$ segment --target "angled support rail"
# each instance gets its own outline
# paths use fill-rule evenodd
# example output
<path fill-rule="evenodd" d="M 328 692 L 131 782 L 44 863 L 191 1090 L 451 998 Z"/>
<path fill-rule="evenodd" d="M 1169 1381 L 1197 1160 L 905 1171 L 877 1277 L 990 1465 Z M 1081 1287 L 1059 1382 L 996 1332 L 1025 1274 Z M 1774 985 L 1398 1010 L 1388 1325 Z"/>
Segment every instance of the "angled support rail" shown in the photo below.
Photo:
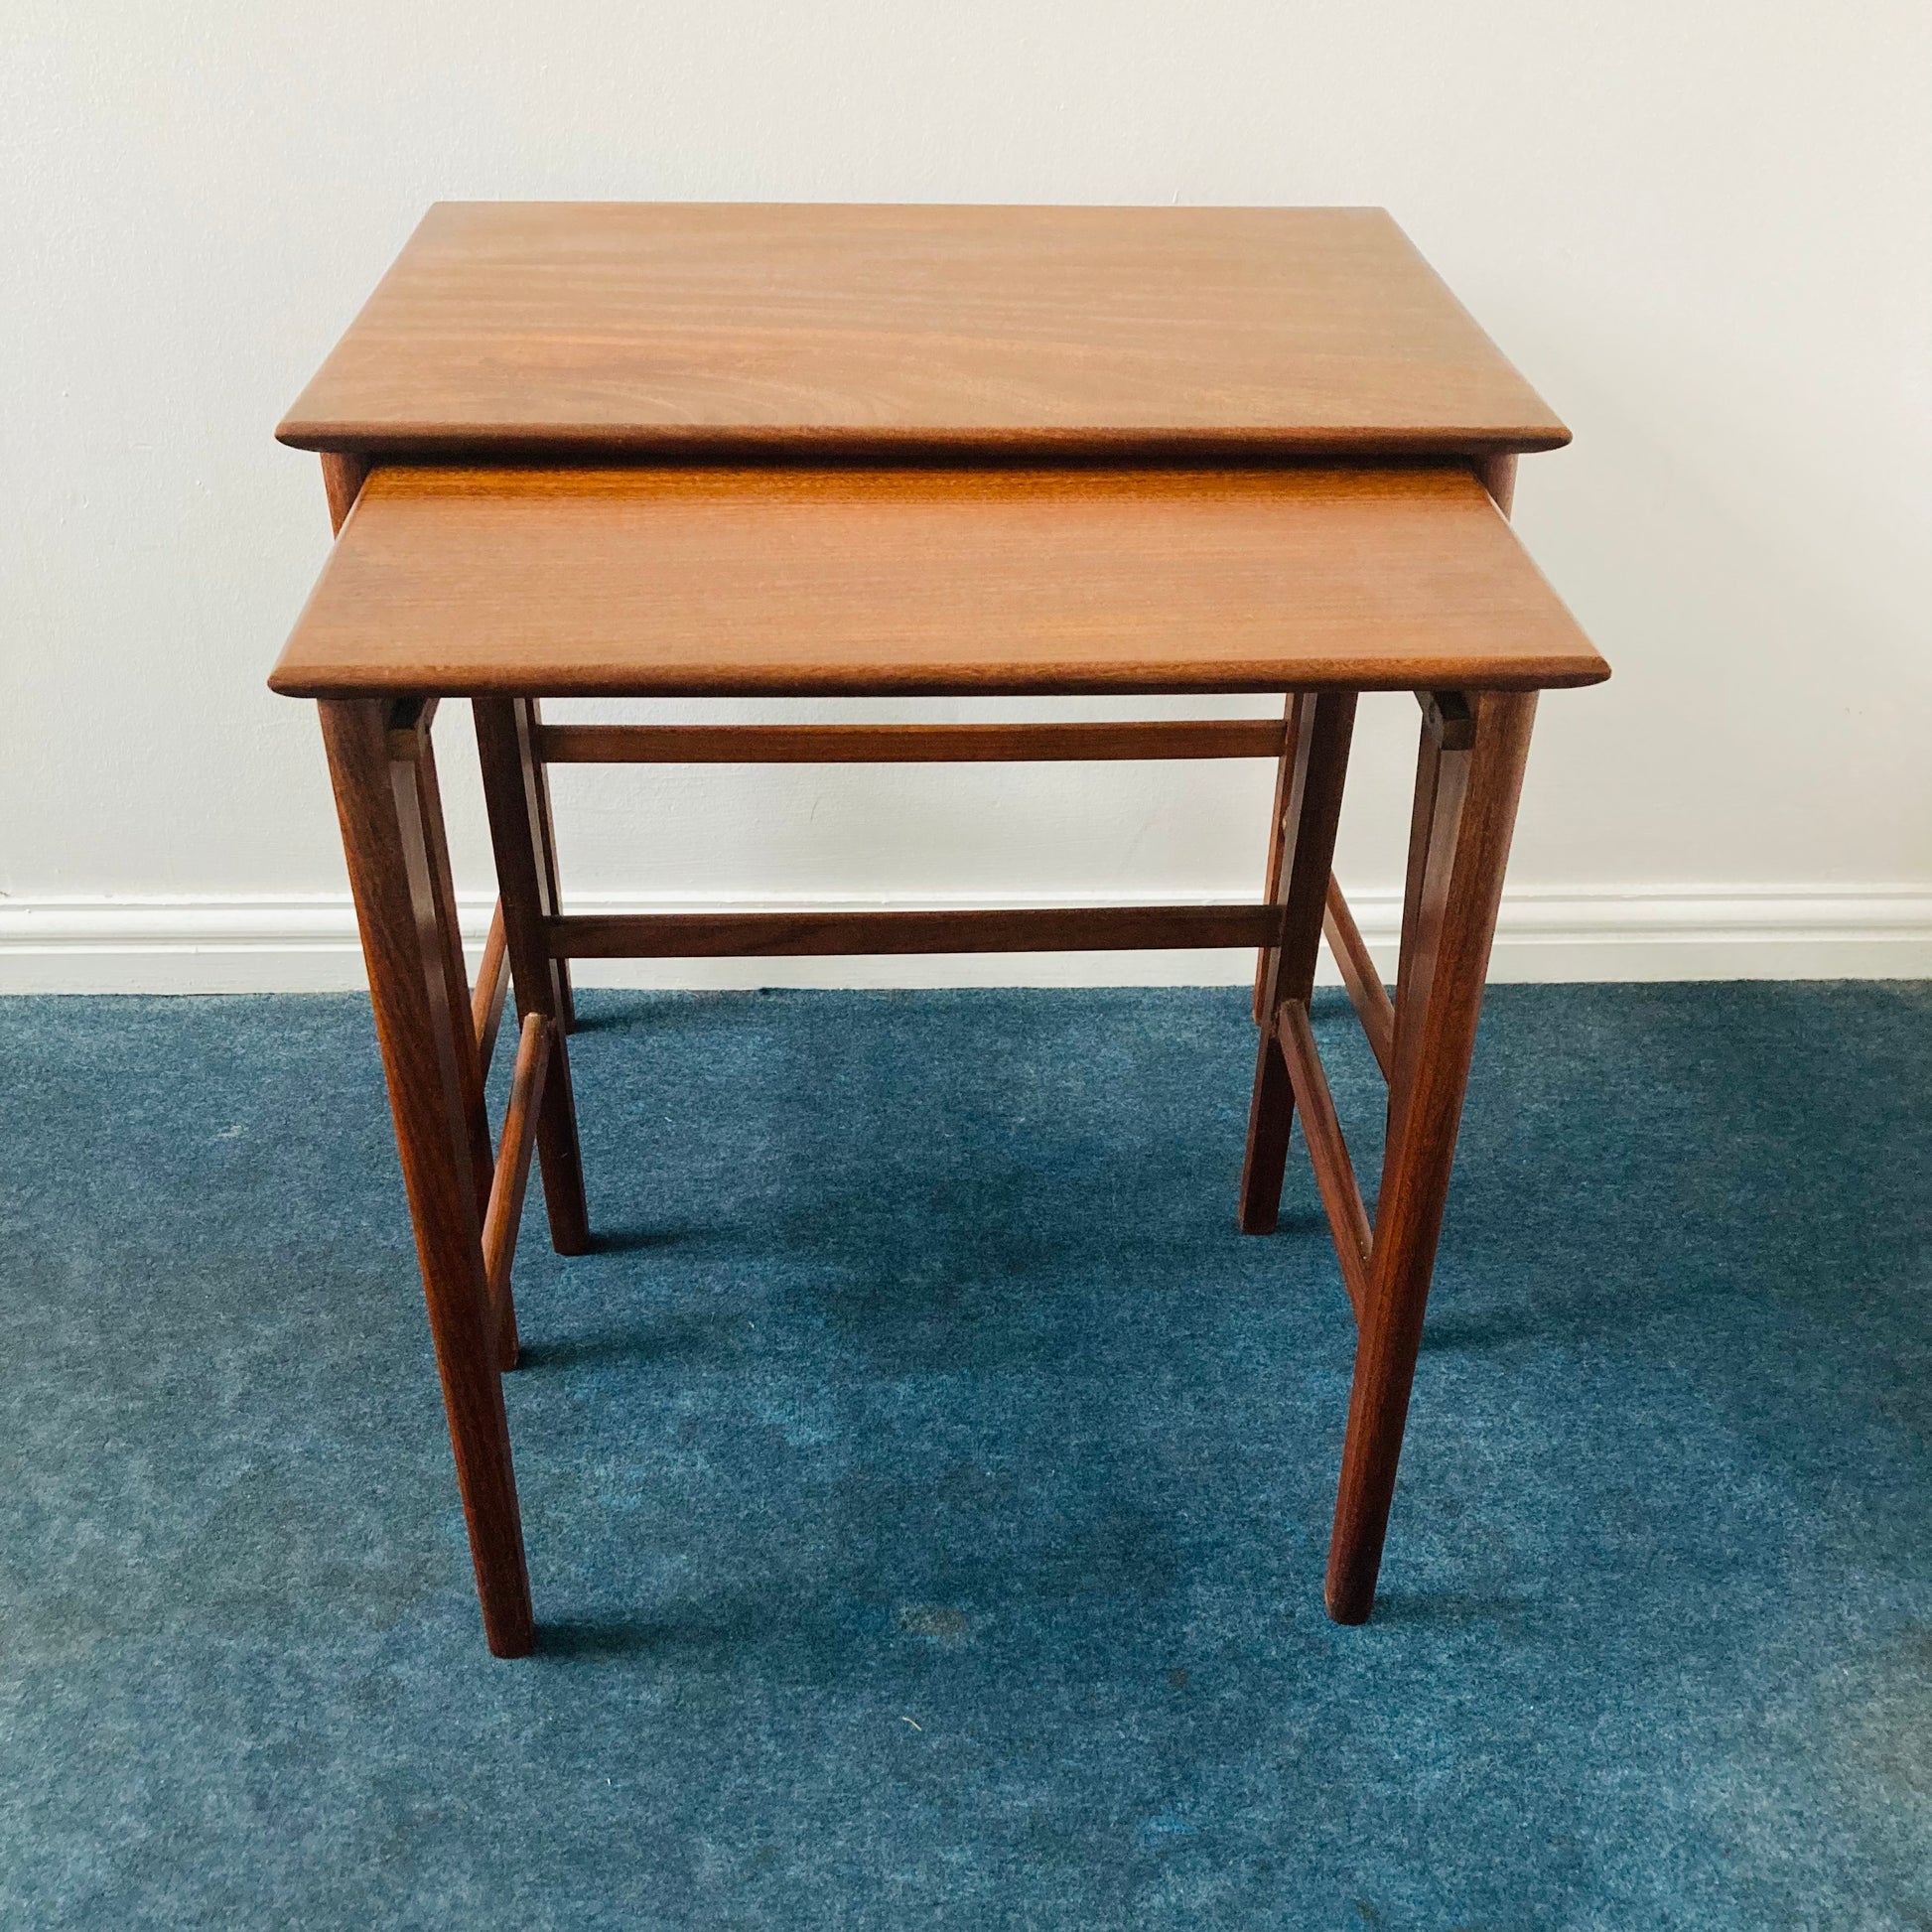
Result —
<path fill-rule="evenodd" d="M 496 1337 L 499 1366 L 506 1370 L 515 1367 L 518 1350 L 510 1276 L 534 1148 L 553 1035 L 548 1018 L 531 1012 L 522 1023 L 503 1129 L 481 1232 L 492 1333 Z"/>
<path fill-rule="evenodd" d="M 1366 1319 L 1373 1235 L 1304 1001 L 1291 1001 L 1280 1009 L 1277 1035 L 1308 1143 L 1311 1163 L 1351 1306 L 1359 1325 Z"/>
<path fill-rule="evenodd" d="M 1327 885 L 1322 928 L 1384 1079 L 1389 1077 L 1393 1062 L 1395 1007 L 1337 882 L 1331 876 Z"/>
<path fill-rule="evenodd" d="M 472 1013 L 481 1066 L 486 1076 L 490 1064 L 508 988 L 507 943 L 500 900 L 493 908 L 472 1002 Z"/>

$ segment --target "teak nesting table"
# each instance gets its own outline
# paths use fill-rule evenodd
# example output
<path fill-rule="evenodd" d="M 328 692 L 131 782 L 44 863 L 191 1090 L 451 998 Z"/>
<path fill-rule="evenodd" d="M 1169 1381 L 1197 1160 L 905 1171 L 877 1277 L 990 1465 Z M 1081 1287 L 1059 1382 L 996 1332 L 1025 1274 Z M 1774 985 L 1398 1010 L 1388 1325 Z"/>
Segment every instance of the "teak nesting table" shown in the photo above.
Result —
<path fill-rule="evenodd" d="M 1359 1329 L 1325 1594 L 1338 1621 L 1369 1615 L 1537 692 L 1608 674 L 1506 524 L 1516 455 L 1561 446 L 1569 436 L 1379 210 L 483 204 L 435 207 L 278 432 L 322 457 L 337 543 L 270 684 L 318 704 L 346 851 L 489 1648 L 527 1654 L 534 1628 L 499 1373 L 518 1356 L 509 1272 L 533 1148 L 557 1250 L 591 1247 L 566 1044 L 574 957 L 1256 946 L 1259 1045 L 1238 1217 L 1249 1233 L 1272 1231 L 1297 1108 Z M 560 762 L 1228 759 L 1271 758 L 1279 771 L 1264 892 L 1253 905 L 572 916 L 562 901 L 545 767 Z M 974 725 L 547 726 L 543 697 L 1285 693 L 1283 719 Z M 1329 872 L 1358 694 L 1413 691 L 1423 713 L 1397 983 L 1392 1001 Z M 460 945 L 429 726 L 443 698 L 472 701 L 501 897 L 474 994 Z M 1309 1005 L 1324 928 L 1389 1088 L 1389 1133 L 1374 1221 L 1364 1207 L 1310 1027 Z M 508 969 L 520 1024 L 507 1115 L 493 1147 L 483 1085 Z"/>

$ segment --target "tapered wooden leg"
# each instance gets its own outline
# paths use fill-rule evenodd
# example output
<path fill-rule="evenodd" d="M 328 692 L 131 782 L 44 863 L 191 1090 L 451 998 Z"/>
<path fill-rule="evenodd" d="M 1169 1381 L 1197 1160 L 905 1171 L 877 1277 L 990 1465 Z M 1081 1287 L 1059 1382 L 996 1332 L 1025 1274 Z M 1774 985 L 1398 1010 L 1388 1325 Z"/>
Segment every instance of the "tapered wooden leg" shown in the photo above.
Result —
<path fill-rule="evenodd" d="M 1445 749 L 1425 722 L 1412 861 L 1399 995 L 1390 1133 L 1376 1216 L 1367 1311 L 1358 1343 L 1325 1591 L 1329 1614 L 1344 1624 L 1365 1621 L 1372 1606 L 1502 885 L 1535 710 L 1535 694 L 1484 693 L 1474 701 L 1472 743 L 1465 749 Z"/>
<path fill-rule="evenodd" d="M 1397 1110 L 1413 1082 L 1414 1059 L 1423 1035 L 1415 1012 L 1423 981 L 1416 960 L 1425 940 L 1423 904 L 1440 789 L 1446 781 L 1454 791 L 1454 799 L 1447 802 L 1447 815 L 1452 822 L 1467 767 L 1466 757 L 1449 759 L 1446 771 L 1439 730 L 1427 715 L 1421 736 L 1413 803 L 1395 987 L 1392 1061 L 1388 1076 L 1385 1165 L 1393 1153 Z"/>
<path fill-rule="evenodd" d="M 1292 702 L 1280 794 L 1287 799 L 1281 815 L 1280 853 L 1274 901 L 1283 907 L 1280 943 L 1264 954 L 1257 1060 L 1240 1196 L 1239 1223 L 1245 1233 L 1266 1234 L 1276 1227 L 1293 1110 L 1293 1096 L 1278 1036 L 1277 1017 L 1282 1004 L 1311 996 L 1356 704 L 1354 692 L 1300 693 Z"/>
<path fill-rule="evenodd" d="M 556 882 L 543 829 L 542 765 L 535 754 L 535 707 L 525 699 L 478 699 L 473 702 L 508 950 L 519 1020 L 537 1012 L 555 1028 L 539 1118 L 538 1152 L 553 1246 L 562 1255 L 586 1254 L 591 1240 L 571 1078 L 563 1035 L 571 1008 L 560 962 L 550 957 L 544 923 L 558 912 Z"/>
<path fill-rule="evenodd" d="M 486 1200 L 494 1170 L 483 1086 L 448 850 L 433 747 L 427 727 L 420 730 L 412 762 L 436 918 L 436 951 L 444 976 L 460 1095 L 479 1199 Z"/>
<path fill-rule="evenodd" d="M 465 1014 L 452 1011 L 434 865 L 415 760 L 393 757 L 382 702 L 327 701 L 319 706 L 366 962 L 486 1636 L 490 1650 L 500 1656 L 528 1655 L 533 1645 L 533 1620 L 505 1412 L 490 1334 L 478 1194 L 462 1081 L 454 1043 Z"/>

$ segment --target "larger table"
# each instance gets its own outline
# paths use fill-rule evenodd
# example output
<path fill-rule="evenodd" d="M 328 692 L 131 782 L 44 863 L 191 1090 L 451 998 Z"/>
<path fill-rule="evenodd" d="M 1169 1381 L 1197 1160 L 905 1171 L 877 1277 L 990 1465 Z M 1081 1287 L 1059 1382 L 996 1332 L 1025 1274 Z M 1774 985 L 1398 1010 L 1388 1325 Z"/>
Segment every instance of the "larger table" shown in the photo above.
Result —
<path fill-rule="evenodd" d="M 1371 1609 L 1537 692 L 1608 674 L 1506 524 L 1516 455 L 1560 446 L 1568 435 L 1380 210 L 483 204 L 435 207 L 278 432 L 322 457 L 337 543 L 270 682 L 319 706 L 357 911 L 489 1649 L 527 1654 L 536 1638 L 499 1374 L 518 1359 L 509 1271 L 533 1151 L 558 1251 L 592 1245 L 567 1052 L 573 958 L 1254 945 L 1259 1039 L 1238 1217 L 1249 1233 L 1272 1232 L 1298 1109 L 1359 1331 L 1325 1592 L 1333 1617 L 1358 1623 Z M 1277 762 L 1264 890 L 1254 904 L 586 916 L 565 909 L 545 771 L 554 762 L 1229 759 Z M 543 697 L 1284 693 L 1283 717 L 962 725 L 554 725 L 541 719 Z M 1391 1000 L 1330 871 L 1358 694 L 1413 691 L 1422 715 L 1397 984 Z M 446 848 L 430 724 L 443 698 L 472 701 L 501 897 L 477 987 L 468 982 Z M 1389 1087 L 1387 1148 L 1372 1221 L 1351 1166 L 1308 1016 L 1324 929 Z M 507 1114 L 492 1138 L 483 1092 L 508 979 L 520 1023 Z"/>

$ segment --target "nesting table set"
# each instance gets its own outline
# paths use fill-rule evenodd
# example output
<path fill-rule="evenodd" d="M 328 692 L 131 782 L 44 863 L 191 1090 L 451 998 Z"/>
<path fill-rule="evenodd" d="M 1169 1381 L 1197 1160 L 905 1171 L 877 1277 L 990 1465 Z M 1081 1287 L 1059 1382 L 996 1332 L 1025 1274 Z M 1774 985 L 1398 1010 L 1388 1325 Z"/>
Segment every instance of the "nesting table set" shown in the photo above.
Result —
<path fill-rule="evenodd" d="M 1516 456 L 1561 446 L 1569 435 L 1379 210 L 451 204 L 434 207 L 278 432 L 321 457 L 337 541 L 270 684 L 318 704 L 348 864 L 489 1649 L 526 1655 L 535 1634 L 500 1377 L 518 1357 L 510 1268 L 533 1152 L 557 1250 L 592 1246 L 567 1051 L 573 958 L 1255 946 L 1258 1050 L 1238 1216 L 1249 1233 L 1272 1231 L 1298 1111 L 1359 1331 L 1325 1590 L 1330 1615 L 1354 1623 L 1370 1614 L 1536 695 L 1608 675 L 1506 523 Z M 1271 759 L 1279 769 L 1264 886 L 1254 904 L 581 916 L 565 909 L 546 774 L 553 762 L 822 762 Z M 563 725 L 543 721 L 544 697 L 756 697 L 1280 693 L 1282 718 L 975 724 Z M 1358 695 L 1414 692 L 1422 720 L 1397 982 L 1391 999 L 1330 872 Z M 430 731 L 440 700 L 472 702 L 500 897 L 475 989 L 462 954 Z M 1387 1148 L 1371 1220 L 1337 1119 L 1308 1015 L 1324 930 L 1389 1088 Z M 507 1114 L 493 1137 L 483 1092 L 508 982 L 518 1021 Z"/>

